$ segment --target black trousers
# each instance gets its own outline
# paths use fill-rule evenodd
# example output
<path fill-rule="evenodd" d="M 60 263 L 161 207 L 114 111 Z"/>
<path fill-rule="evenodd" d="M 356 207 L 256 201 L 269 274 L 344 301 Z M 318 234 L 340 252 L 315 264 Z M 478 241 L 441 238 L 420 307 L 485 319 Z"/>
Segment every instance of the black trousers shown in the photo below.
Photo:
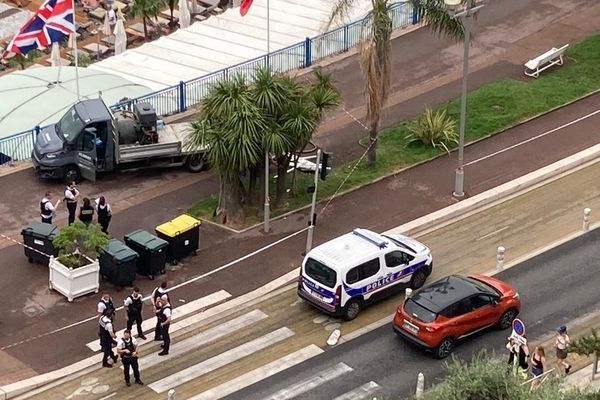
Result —
<path fill-rule="evenodd" d="M 100 343 L 103 354 L 102 364 L 107 364 L 108 362 L 108 358 L 116 359 L 116 357 L 112 349 L 112 343 L 110 342 L 106 342 L 101 340 Z"/>
<path fill-rule="evenodd" d="M 131 333 L 132 326 L 133 328 L 134 322 L 137 326 L 137 330 L 138 336 L 144 336 L 143 330 L 141 324 L 142 326 L 142 317 L 141 313 L 133 313 L 127 315 L 127 331 L 128 329 Z"/>
<path fill-rule="evenodd" d="M 41 222 L 43 223 L 52 224 L 52 217 L 48 218 L 46 218 L 42 216 L 41 218 Z"/>
<path fill-rule="evenodd" d="M 110 221 L 110 217 L 107 219 L 98 218 L 98 223 L 101 227 L 103 232 L 107 234 L 108 234 L 108 228 Z"/>
<path fill-rule="evenodd" d="M 161 331 L 163 339 L 163 343 L 164 343 L 163 349 L 165 352 L 169 352 L 170 344 L 170 336 L 169 332 L 170 324 L 166 324 L 161 327 Z"/>
<path fill-rule="evenodd" d="M 122 361 L 124 369 L 124 376 L 125 382 L 130 382 L 130 366 L 133 370 L 133 373 L 135 381 L 140 381 L 140 377 L 138 359 L 137 357 L 122 357 Z"/>
<path fill-rule="evenodd" d="M 71 225 L 75 220 L 76 214 L 77 202 L 72 202 L 66 201 L 66 206 L 68 210 L 68 225 Z"/>
<path fill-rule="evenodd" d="M 161 329 L 162 328 L 161 323 L 159 318 L 157 316 L 157 320 L 155 328 L 155 333 L 154 340 L 159 340 L 162 338 L 162 334 Z"/>

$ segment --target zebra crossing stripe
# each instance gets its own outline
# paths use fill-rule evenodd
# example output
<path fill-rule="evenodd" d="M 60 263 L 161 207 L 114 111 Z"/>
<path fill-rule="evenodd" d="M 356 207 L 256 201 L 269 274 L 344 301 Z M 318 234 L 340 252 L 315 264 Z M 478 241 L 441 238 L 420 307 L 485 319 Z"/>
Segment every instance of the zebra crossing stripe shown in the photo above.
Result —
<path fill-rule="evenodd" d="M 303 362 L 324 352 L 321 348 L 313 344 L 285 356 L 247 373 L 190 398 L 187 400 L 218 400 L 258 382 Z"/>
<path fill-rule="evenodd" d="M 203 375 L 248 356 L 294 335 L 293 331 L 285 326 L 244 344 L 224 352 L 216 356 L 175 373 L 148 385 L 153 390 L 157 393 L 162 393 L 177 386 L 193 380 Z"/>
<path fill-rule="evenodd" d="M 245 314 L 190 337 L 180 342 L 176 342 L 170 347 L 169 357 L 177 357 L 186 353 L 207 343 L 213 342 L 223 337 L 233 333 L 252 324 L 267 318 L 268 316 L 260 310 L 254 310 Z M 160 364 L 165 359 L 153 353 L 140 358 L 139 362 L 145 369 Z"/>
<path fill-rule="evenodd" d="M 332 400 L 369 400 L 373 399 L 373 395 L 381 388 L 375 381 L 371 381 L 355 389 L 337 397 Z"/>
<path fill-rule="evenodd" d="M 315 388 L 349 372 L 353 371 L 353 369 L 344 363 L 341 362 L 330 368 L 326 369 L 311 377 L 279 391 L 266 398 L 265 400 L 288 400 L 299 396 Z"/>

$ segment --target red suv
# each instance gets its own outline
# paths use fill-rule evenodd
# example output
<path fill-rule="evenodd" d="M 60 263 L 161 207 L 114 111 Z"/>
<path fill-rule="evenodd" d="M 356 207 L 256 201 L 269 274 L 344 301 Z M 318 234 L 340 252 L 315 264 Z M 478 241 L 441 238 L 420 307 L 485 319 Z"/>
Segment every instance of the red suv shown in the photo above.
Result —
<path fill-rule="evenodd" d="M 509 328 L 520 310 L 521 305 L 518 293 L 513 287 L 499 280 L 482 275 L 458 276 L 452 275 L 439 280 L 416 291 L 398 307 L 393 323 L 394 331 L 400 336 L 417 345 L 433 352 L 437 358 L 445 358 L 452 352 L 458 340 L 492 326 L 497 326 L 500 330 Z"/>

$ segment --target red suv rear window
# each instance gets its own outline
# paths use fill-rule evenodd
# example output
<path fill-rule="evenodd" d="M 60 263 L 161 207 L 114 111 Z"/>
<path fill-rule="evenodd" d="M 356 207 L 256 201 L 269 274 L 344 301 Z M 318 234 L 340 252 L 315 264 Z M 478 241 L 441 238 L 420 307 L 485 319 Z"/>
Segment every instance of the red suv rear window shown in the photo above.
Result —
<path fill-rule="evenodd" d="M 411 299 L 408 299 L 404 305 L 404 310 L 407 314 L 412 316 L 425 323 L 433 322 L 437 318 L 437 314 L 429 310 L 417 303 Z"/>

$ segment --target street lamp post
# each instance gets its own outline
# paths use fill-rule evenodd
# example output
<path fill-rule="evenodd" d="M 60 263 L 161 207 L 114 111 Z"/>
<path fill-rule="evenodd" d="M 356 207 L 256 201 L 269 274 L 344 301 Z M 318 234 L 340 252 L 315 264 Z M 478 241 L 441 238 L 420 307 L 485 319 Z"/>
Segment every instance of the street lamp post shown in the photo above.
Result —
<path fill-rule="evenodd" d="M 268 233 L 270 229 L 270 212 L 269 189 L 269 153 L 267 149 L 265 152 L 265 191 L 264 214 L 264 229 L 265 233 Z M 267 0 L 267 61 L 267 65 L 270 65 L 269 61 L 270 55 L 270 0 Z"/>
<path fill-rule="evenodd" d="M 480 3 L 480 0 L 443 0 L 446 6 L 449 14 L 452 18 L 461 18 L 464 28 L 464 44 L 463 71 L 461 95 L 459 131 L 458 156 L 458 165 L 455 172 L 455 186 L 453 196 L 460 198 L 464 196 L 464 146 L 466 118 L 467 94 L 468 63 L 469 57 L 470 35 L 470 22 L 469 18 L 485 5 Z M 464 7 L 462 11 L 460 9 Z"/>

